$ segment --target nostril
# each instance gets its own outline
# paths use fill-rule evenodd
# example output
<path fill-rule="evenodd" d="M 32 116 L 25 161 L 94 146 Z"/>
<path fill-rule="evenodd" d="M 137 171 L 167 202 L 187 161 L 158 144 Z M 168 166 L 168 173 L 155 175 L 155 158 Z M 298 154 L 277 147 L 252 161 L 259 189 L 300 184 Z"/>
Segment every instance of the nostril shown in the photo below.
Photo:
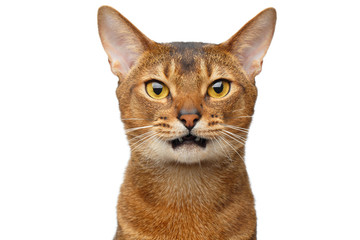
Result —
<path fill-rule="evenodd" d="M 189 129 L 193 128 L 197 122 L 199 120 L 200 116 L 196 114 L 184 114 L 186 115 L 181 115 L 179 118 L 184 125 Z"/>

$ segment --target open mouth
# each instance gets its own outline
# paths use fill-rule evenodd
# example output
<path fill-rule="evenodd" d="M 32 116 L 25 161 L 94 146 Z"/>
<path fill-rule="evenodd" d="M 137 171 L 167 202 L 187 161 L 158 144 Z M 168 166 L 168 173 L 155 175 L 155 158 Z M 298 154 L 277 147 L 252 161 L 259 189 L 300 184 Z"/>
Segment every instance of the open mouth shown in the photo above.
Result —
<path fill-rule="evenodd" d="M 189 135 L 171 141 L 171 144 L 173 148 L 174 149 L 180 146 L 185 145 L 189 145 L 193 144 L 203 148 L 207 147 L 206 146 L 207 140 L 199 137 L 197 137 L 193 135 L 189 134 Z"/>

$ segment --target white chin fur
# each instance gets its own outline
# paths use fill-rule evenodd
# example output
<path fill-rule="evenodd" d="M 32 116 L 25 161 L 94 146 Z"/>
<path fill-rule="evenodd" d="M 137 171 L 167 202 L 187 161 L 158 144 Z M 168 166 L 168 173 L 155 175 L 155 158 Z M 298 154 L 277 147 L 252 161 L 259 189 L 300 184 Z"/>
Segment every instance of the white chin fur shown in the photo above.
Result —
<path fill-rule="evenodd" d="M 162 141 L 156 140 L 146 146 L 147 150 L 141 152 L 146 158 L 150 160 L 154 160 L 162 162 L 177 162 L 189 164 L 198 163 L 202 161 L 216 160 L 219 156 L 224 155 L 221 148 L 220 148 L 215 144 L 208 140 L 206 147 L 204 148 L 198 146 L 193 144 L 189 145 L 186 144 L 179 146 L 175 149 L 173 149 L 170 143 Z"/>

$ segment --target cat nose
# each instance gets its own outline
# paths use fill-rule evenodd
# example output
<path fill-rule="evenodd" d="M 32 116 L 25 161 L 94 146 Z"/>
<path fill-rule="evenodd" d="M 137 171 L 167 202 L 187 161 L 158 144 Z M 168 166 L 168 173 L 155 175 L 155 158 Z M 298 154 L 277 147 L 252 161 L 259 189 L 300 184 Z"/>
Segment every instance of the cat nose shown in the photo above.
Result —
<path fill-rule="evenodd" d="M 200 118 L 201 117 L 197 114 L 184 114 L 179 117 L 179 118 L 183 123 L 187 129 L 191 130 L 195 125 L 196 123 Z"/>

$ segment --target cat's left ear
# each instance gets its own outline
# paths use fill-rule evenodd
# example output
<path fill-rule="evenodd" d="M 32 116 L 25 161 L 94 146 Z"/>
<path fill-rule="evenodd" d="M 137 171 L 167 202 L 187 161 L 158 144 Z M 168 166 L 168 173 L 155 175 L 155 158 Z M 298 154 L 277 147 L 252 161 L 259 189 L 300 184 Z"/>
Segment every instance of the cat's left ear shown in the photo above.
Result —
<path fill-rule="evenodd" d="M 250 79 L 252 79 L 261 72 L 262 65 L 263 59 L 268 49 L 272 39 L 275 28 L 276 20 L 276 10 L 273 8 L 268 8 L 261 12 L 251 20 L 234 35 L 228 40 L 220 45 L 233 54 L 237 57 L 246 73 Z"/>
<path fill-rule="evenodd" d="M 102 6 L 98 11 L 98 25 L 100 38 L 103 46 L 108 56 L 112 72 L 119 77 L 125 78 L 131 67 L 135 64 L 139 57 L 155 43 L 138 30 L 134 25 L 118 12 L 114 9 L 108 6 Z"/>

